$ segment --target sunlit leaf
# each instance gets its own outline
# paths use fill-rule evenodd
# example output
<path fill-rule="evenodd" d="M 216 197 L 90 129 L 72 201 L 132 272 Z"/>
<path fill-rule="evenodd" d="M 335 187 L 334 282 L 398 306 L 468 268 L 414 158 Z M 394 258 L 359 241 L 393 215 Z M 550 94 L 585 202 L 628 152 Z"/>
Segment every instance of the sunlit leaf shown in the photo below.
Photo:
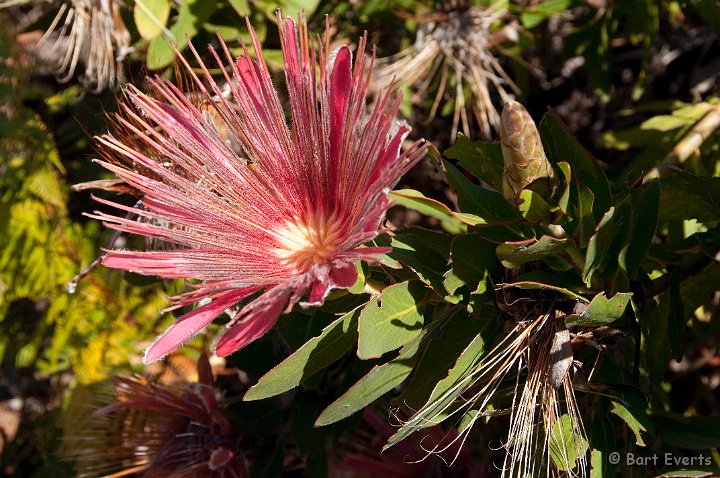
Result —
<path fill-rule="evenodd" d="M 396 284 L 385 288 L 380 296 L 370 301 L 362 310 L 359 320 L 358 330 L 359 334 L 358 347 L 358 357 L 362 359 L 377 358 L 390 351 L 397 349 L 418 335 L 423 325 L 424 298 L 428 291 L 418 280 Z"/>
<path fill-rule="evenodd" d="M 582 314 L 567 316 L 565 321 L 567 326 L 594 327 L 610 324 L 623 316 L 629 302 L 632 297 L 632 293 L 619 293 L 608 299 L 603 292 L 594 297 Z"/>
<path fill-rule="evenodd" d="M 581 435 L 579 435 L 573 427 L 573 423 L 569 415 L 564 414 L 555 423 L 550 431 L 549 444 L 549 448 L 550 456 L 555 466 L 560 470 L 570 471 L 575 468 L 575 462 L 583 457 L 588 448 L 587 440 Z"/>
<path fill-rule="evenodd" d="M 170 14 L 170 2 L 167 0 L 135 0 L 135 4 L 133 12 L 136 27 L 141 37 L 147 40 L 153 39 L 162 33 L 164 29 Z"/>
<path fill-rule="evenodd" d="M 361 308 L 357 308 L 341 317 L 323 329 L 321 334 L 307 342 L 281 363 L 261 377 L 257 384 L 250 388 L 244 397 L 244 401 L 258 400 L 280 394 L 297 386 L 304 380 L 339 359 L 354 346 L 357 340 L 358 334 L 357 322 L 361 312 Z"/>
<path fill-rule="evenodd" d="M 323 411 L 315 422 L 315 426 L 324 426 L 334 423 L 350 416 L 402 383 L 410 374 L 418 357 L 418 352 L 424 337 L 432 327 L 425 329 L 401 349 L 397 357 L 387 363 L 373 367 L 371 371 L 356 383 L 338 399 L 330 405 Z"/>

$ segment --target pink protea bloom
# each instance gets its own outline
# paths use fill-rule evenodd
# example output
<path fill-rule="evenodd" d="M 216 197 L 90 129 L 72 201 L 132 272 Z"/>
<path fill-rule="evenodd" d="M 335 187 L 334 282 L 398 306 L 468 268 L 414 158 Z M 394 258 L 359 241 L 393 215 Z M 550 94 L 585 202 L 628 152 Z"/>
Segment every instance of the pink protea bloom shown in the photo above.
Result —
<path fill-rule="evenodd" d="M 156 93 L 153 98 L 129 86 L 123 115 L 115 119 L 124 135 L 102 135 L 99 140 L 109 161 L 99 162 L 140 193 L 143 206 L 129 207 L 98 199 L 123 211 L 119 216 L 98 212 L 93 216 L 116 230 L 137 234 L 175 245 L 173 249 L 144 251 L 110 250 L 102 264 L 147 275 L 198 280 L 193 290 L 174 298 L 172 309 L 205 299 L 213 300 L 182 316 L 147 349 L 145 362 L 156 361 L 197 333 L 225 310 L 258 291 L 263 293 L 234 315 L 214 351 L 224 357 L 264 335 L 283 313 L 307 296 L 306 305 L 321 305 L 331 288 L 349 288 L 357 279 L 355 260 L 372 260 L 388 249 L 361 246 L 376 236 L 390 202 L 386 194 L 424 154 L 425 146 L 420 140 L 403 153 L 400 148 L 411 128 L 393 121 L 401 99 L 388 93 L 381 97 L 368 115 L 365 104 L 371 69 L 364 54 L 365 38 L 360 41 L 355 63 L 347 45 L 330 54 L 327 28 L 323 39 L 310 38 L 303 17 L 297 27 L 293 19 L 278 18 L 291 120 L 289 125 L 255 34 L 248 23 L 257 60 L 252 60 L 243 44 L 244 55 L 234 62 L 222 40 L 220 53 L 210 48 L 228 83 L 229 93 L 224 95 L 193 48 L 205 80 L 195 75 L 184 57 L 178 57 L 197 91 L 188 97 L 172 83 L 158 78 L 148 81 Z M 195 99 L 203 98 L 202 108 Z"/>
<path fill-rule="evenodd" d="M 247 461 L 242 451 L 242 438 L 235 427 L 224 415 L 224 409 L 218 400 L 210 365 L 205 355 L 198 362 L 199 383 L 187 383 L 173 389 L 138 378 L 114 377 L 112 381 L 115 389 L 116 401 L 95 411 L 93 417 L 111 416 L 119 412 L 119 418 L 126 426 L 121 432 L 120 450 L 116 449 L 118 445 L 109 443 L 108 455 L 105 460 L 98 456 L 98 461 L 111 462 L 110 457 L 125 454 L 129 448 L 133 453 L 133 464 L 128 468 L 146 478 L 244 478 L 249 476 Z M 111 476 L 125 476 L 121 471 Z M 131 414 L 130 410 L 138 410 L 138 414 Z"/>

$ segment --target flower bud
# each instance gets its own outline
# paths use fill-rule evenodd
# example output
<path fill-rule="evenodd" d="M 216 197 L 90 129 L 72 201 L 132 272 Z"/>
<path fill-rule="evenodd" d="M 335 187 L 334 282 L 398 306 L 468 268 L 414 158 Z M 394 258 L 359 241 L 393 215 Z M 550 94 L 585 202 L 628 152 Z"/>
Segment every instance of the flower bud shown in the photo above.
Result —
<path fill-rule="evenodd" d="M 510 100 L 505 105 L 501 115 L 500 132 L 502 151 L 504 161 L 503 184 L 503 194 L 509 200 L 516 200 L 521 191 L 537 181 L 543 180 L 547 188 L 547 181 L 554 175 L 551 166 L 545 154 L 539 134 L 534 122 L 527 111 L 520 103 Z"/>

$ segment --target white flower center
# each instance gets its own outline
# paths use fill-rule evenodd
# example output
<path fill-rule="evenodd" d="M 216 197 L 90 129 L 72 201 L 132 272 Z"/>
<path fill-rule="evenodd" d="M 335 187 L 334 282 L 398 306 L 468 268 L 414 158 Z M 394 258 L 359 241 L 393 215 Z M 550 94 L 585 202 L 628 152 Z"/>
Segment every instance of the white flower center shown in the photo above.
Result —
<path fill-rule="evenodd" d="M 332 262 L 341 246 L 340 235 L 340 227 L 334 216 L 327 218 L 322 214 L 316 214 L 305 218 L 298 218 L 293 221 L 288 221 L 277 231 L 278 246 L 273 250 L 282 263 L 293 267 L 296 273 L 305 273 L 313 266 Z"/>

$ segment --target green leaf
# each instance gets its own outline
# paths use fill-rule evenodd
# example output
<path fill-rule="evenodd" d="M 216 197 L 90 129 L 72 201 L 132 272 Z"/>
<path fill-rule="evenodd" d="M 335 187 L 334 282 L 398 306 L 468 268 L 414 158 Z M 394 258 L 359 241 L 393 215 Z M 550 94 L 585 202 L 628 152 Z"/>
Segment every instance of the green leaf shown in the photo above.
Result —
<path fill-rule="evenodd" d="M 720 416 L 716 415 L 707 417 L 686 417 L 667 413 L 669 414 L 660 414 L 651 416 L 653 427 L 657 436 L 665 443 L 671 446 L 693 450 L 704 450 L 720 447 Z"/>
<path fill-rule="evenodd" d="M 715 0 L 692 0 L 688 3 L 695 9 L 699 16 L 703 19 L 705 24 L 713 28 L 717 36 L 720 36 L 720 7 Z"/>
<path fill-rule="evenodd" d="M 605 174 L 595 159 L 575 140 L 555 114 L 551 112 L 544 116 L 539 126 L 539 130 L 545 151 L 550 162 L 555 164 L 563 161 L 569 163 L 572 171 L 572 176 L 570 196 L 568 201 L 569 215 L 577 221 L 575 225 L 581 236 L 580 244 L 585 244 L 594 231 L 595 226 L 612 205 L 612 198 L 610 188 Z M 562 171 L 568 178 L 570 172 Z"/>
<path fill-rule="evenodd" d="M 170 2 L 167 0 L 136 0 L 133 12 L 136 27 L 141 37 L 147 40 L 153 39 L 162 33 L 170 14 Z"/>
<path fill-rule="evenodd" d="M 298 18 L 300 12 L 305 12 L 306 17 L 310 18 L 320 4 L 320 0 L 285 0 L 280 3 L 282 11 L 283 17 L 290 17 L 294 19 Z"/>
<path fill-rule="evenodd" d="M 396 358 L 382 365 L 376 366 L 367 374 L 356 383 L 344 394 L 324 410 L 315 422 L 315 426 L 325 426 L 336 422 L 348 417 L 371 403 L 376 399 L 388 392 L 402 383 L 410 374 L 418 357 L 418 352 L 424 337 L 435 328 L 432 324 L 423 330 L 412 340 L 403 347 Z"/>
<path fill-rule="evenodd" d="M 487 270 L 496 275 L 502 274 L 503 269 L 498 260 L 495 250 L 495 245 L 477 234 L 465 234 L 454 239 L 451 246 L 451 255 L 450 255 L 453 273 L 466 284 L 471 284 L 476 283 L 483 279 Z"/>
<path fill-rule="evenodd" d="M 586 285 L 590 286 L 593 273 L 609 261 L 608 252 L 613 240 L 619 231 L 619 225 L 613 220 L 615 212 L 615 207 L 608 210 L 596 227 L 595 234 L 589 239 L 585 257 L 585 269 L 584 267 L 582 278 Z"/>
<path fill-rule="evenodd" d="M 541 195 L 529 189 L 523 189 L 519 195 L 519 200 L 520 200 L 518 208 L 522 216 L 530 223 L 537 223 L 548 216 L 551 211 L 550 207 Z"/>
<path fill-rule="evenodd" d="M 634 274 L 645 257 L 655 234 L 658 222 L 660 191 L 660 185 L 656 180 L 632 191 L 630 198 L 632 209 L 632 216 L 629 226 L 627 242 L 619 253 L 618 262 L 629 278 Z"/>
<path fill-rule="evenodd" d="M 570 315 L 566 317 L 565 322 L 568 327 L 572 326 L 585 327 L 595 327 L 609 324 L 622 317 L 633 294 L 631 293 L 617 293 L 610 299 L 607 298 L 604 292 L 595 296 L 582 314 L 576 315 Z"/>
<path fill-rule="evenodd" d="M 487 326 L 488 316 L 480 320 L 460 311 L 446 322 L 434 337 L 425 351 L 415 373 L 406 390 L 393 401 L 397 404 L 417 409 L 427 401 L 437 384 L 448 376 L 449 372 L 474 338 Z"/>
<path fill-rule="evenodd" d="M 473 226 L 487 223 L 483 219 L 472 214 L 464 213 L 457 213 L 441 202 L 424 196 L 421 192 L 410 189 L 403 189 L 390 192 L 388 197 L 397 203 L 408 208 L 429 216 L 439 219 L 447 230 L 452 233 L 458 233 L 463 232 L 466 228 L 462 225 L 468 225 Z"/>
<path fill-rule="evenodd" d="M 444 278 L 443 285 L 450 295 L 455 295 L 458 290 L 466 284 L 462 279 L 458 277 L 452 269 L 444 273 Z"/>
<path fill-rule="evenodd" d="M 537 26 L 543 21 L 553 15 L 561 13 L 570 6 L 570 0 L 544 0 L 546 1 L 522 8 L 520 19 L 524 27 L 531 29 Z"/>
<path fill-rule="evenodd" d="M 649 380 L 653 383 L 660 383 L 664 375 L 669 360 L 678 345 L 675 341 L 679 340 L 684 333 L 687 321 L 698 307 L 704 304 L 717 290 L 717 286 L 720 282 L 720 263 L 711 262 L 699 272 L 683 280 L 679 286 L 679 292 L 678 296 L 682 298 L 684 317 L 676 317 L 671 306 L 671 293 L 667 291 L 661 295 L 659 303 L 655 308 L 648 310 L 644 309 L 638 318 L 643 338 L 642 344 L 645 366 L 648 370 Z M 674 325 L 671 320 L 680 322 Z M 681 330 L 679 334 L 675 331 Z"/>
<path fill-rule="evenodd" d="M 390 286 L 383 290 L 381 296 L 369 302 L 363 309 L 359 319 L 358 331 L 359 335 L 357 356 L 361 359 L 377 358 L 388 352 L 396 349 L 408 342 L 419 334 L 423 325 L 424 298 L 428 291 L 420 281 L 409 281 Z"/>
<path fill-rule="evenodd" d="M 448 269 L 448 258 L 437 251 L 444 249 L 442 234 L 420 236 L 420 230 L 416 229 L 394 236 L 391 241 L 392 252 L 388 254 L 390 258 L 398 261 L 417 275 L 420 280 L 429 286 L 442 297 L 449 297 L 444 285 L 444 275 Z M 449 257 L 449 241 L 447 247 L 447 253 Z M 447 240 L 453 236 L 446 236 Z"/>
<path fill-rule="evenodd" d="M 684 171 L 677 171 L 674 175 L 660 179 L 659 219 L 663 222 L 678 221 L 690 219 L 696 219 L 701 222 L 716 222 L 720 216 L 720 178 L 709 178 L 697 176 Z"/>
<path fill-rule="evenodd" d="M 515 208 L 499 193 L 474 184 L 467 179 L 458 169 L 447 161 L 443 160 L 443 167 L 451 187 L 458 196 L 458 202 L 462 212 L 474 214 L 485 220 L 487 224 L 506 224 L 519 222 L 521 218 Z"/>
<path fill-rule="evenodd" d="M 593 215 L 593 209 L 595 201 L 595 197 L 593 193 L 589 188 L 582 187 L 577 190 L 575 210 L 570 215 L 576 219 L 574 222 L 575 229 L 574 230 L 577 234 L 579 247 L 583 247 L 587 244 L 595 229 L 597 222 Z"/>
<path fill-rule="evenodd" d="M 385 450 L 400 442 L 416 431 L 435 425 L 447 417 L 448 410 L 452 408 L 458 398 L 478 377 L 473 374 L 483 359 L 487 351 L 491 349 L 498 335 L 501 331 L 501 325 L 492 317 L 485 322 L 481 331 L 477 334 L 463 351 L 446 377 L 436 383 L 426 403 L 389 439 L 383 449 Z"/>
<path fill-rule="evenodd" d="M 241 16 L 245 16 L 249 15 L 250 11 L 250 5 L 249 0 L 228 0 L 230 4 L 237 13 Z"/>
<path fill-rule="evenodd" d="M 569 415 L 563 414 L 558 421 L 557 420 L 550 431 L 549 444 L 549 450 L 550 456 L 555 466 L 560 470 L 569 471 L 575 468 L 575 461 L 583 458 L 588 448 L 587 440 L 574 429 L 572 420 Z"/>
<path fill-rule="evenodd" d="M 545 290 L 554 291 L 562 294 L 573 300 L 577 300 L 586 303 L 590 303 L 587 299 L 578 293 L 588 292 L 582 285 L 576 285 L 573 280 L 568 280 L 568 274 L 562 272 L 538 271 L 532 271 L 522 275 L 514 282 L 510 283 L 498 284 L 499 288 L 516 287 L 525 290 Z"/>
<path fill-rule="evenodd" d="M 590 478 L 601 478 L 605 476 L 604 469 L 607 458 L 604 453 L 604 451 L 596 448 L 592 448 L 590 457 L 591 471 Z"/>
<path fill-rule="evenodd" d="M 569 209 L 571 194 L 572 177 L 571 166 L 566 162 L 565 161 L 557 163 L 557 168 L 560 172 L 562 176 L 563 185 L 562 185 L 560 197 L 558 199 L 557 205 L 563 213 L 567 215 L 570 209 Z"/>
<path fill-rule="evenodd" d="M 662 478 L 711 478 L 716 475 L 713 471 L 701 470 L 681 470 L 677 471 L 664 472 L 662 475 Z M 707 460 L 704 464 L 708 465 L 712 463 L 712 459 L 709 455 L 703 458 Z M 688 457 L 682 457 L 678 456 L 677 459 L 681 459 L 683 458 L 688 459 Z M 696 460 L 701 457 L 693 457 L 689 459 L 694 459 Z M 677 464 L 682 466 L 683 462 L 682 461 Z M 700 463 L 696 465 L 699 466 L 703 464 L 703 463 Z M 692 462 L 697 464 L 697 461 Z"/>
<path fill-rule="evenodd" d="M 250 388 L 243 398 L 245 401 L 258 400 L 277 395 L 292 389 L 317 372 L 339 359 L 352 348 L 358 338 L 358 321 L 362 309 L 358 307 L 325 327 L 320 335 L 310 340 L 282 362 L 261 377 L 257 384 Z"/>
<path fill-rule="evenodd" d="M 645 121 L 640 126 L 640 130 L 656 130 L 664 133 L 679 128 L 686 126 L 689 119 L 673 115 L 658 115 L 653 117 L 652 117 Z"/>
<path fill-rule="evenodd" d="M 479 141 L 473 142 L 463 135 L 458 133 L 458 138 L 455 144 L 445 151 L 444 154 L 447 158 L 458 160 L 458 164 L 477 178 L 491 185 L 498 191 L 502 191 L 502 177 L 504 166 L 503 158 L 500 143 L 490 143 Z"/>
<path fill-rule="evenodd" d="M 567 239 L 558 239 L 546 235 L 538 239 L 530 239 L 522 241 L 504 243 L 497 246 L 496 250 L 497 256 L 505 267 L 510 268 L 515 267 L 533 261 L 539 261 L 549 256 L 557 255 L 565 251 L 568 247 L 572 247 L 572 242 Z"/>
<path fill-rule="evenodd" d="M 632 401 L 626 401 L 624 404 L 614 400 L 610 411 L 624 421 L 635 435 L 635 443 L 640 446 L 647 446 L 643 438 L 643 434 L 648 432 L 648 420 L 645 411 L 640 405 L 637 399 Z"/>
<path fill-rule="evenodd" d="M 170 42 L 174 42 L 178 50 L 184 49 L 187 45 L 187 38 L 191 39 L 195 37 L 202 26 L 209 18 L 215 8 L 214 3 L 197 0 L 185 0 L 180 3 L 179 12 L 174 24 L 169 30 L 172 35 L 172 39 L 168 39 L 163 35 L 154 37 L 149 44 L 146 59 L 148 69 L 159 69 L 167 67 L 173 62 L 175 54 Z"/>
<path fill-rule="evenodd" d="M 608 459 L 610 454 L 620 449 L 616 438 L 621 435 L 617 433 L 617 424 L 605 410 L 603 410 L 593 416 L 593 418 L 585 422 L 587 428 L 589 441 L 592 445 L 590 457 L 590 478 L 609 478 L 615 476 L 613 466 Z"/>

